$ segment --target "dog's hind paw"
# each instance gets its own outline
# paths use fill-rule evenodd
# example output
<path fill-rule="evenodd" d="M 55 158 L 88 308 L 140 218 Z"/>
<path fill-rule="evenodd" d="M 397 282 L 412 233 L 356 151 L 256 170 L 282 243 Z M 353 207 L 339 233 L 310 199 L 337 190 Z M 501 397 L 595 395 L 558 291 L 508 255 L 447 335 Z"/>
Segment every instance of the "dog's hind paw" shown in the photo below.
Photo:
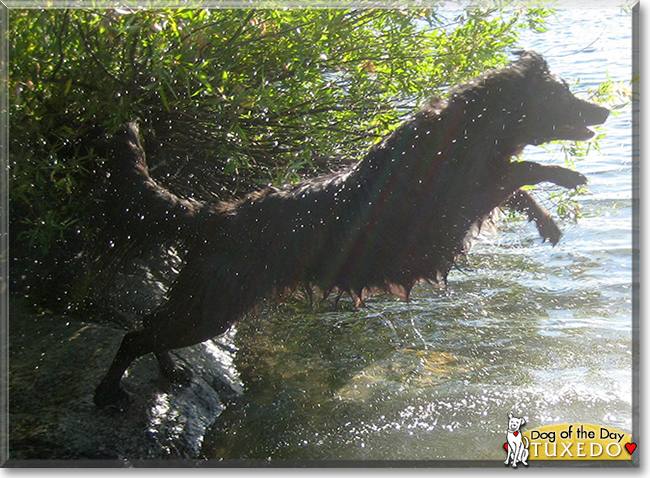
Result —
<path fill-rule="evenodd" d="M 185 386 L 190 384 L 194 373 L 188 368 L 184 366 L 178 365 L 168 350 L 165 352 L 157 353 L 156 356 L 159 362 L 161 375 L 166 379 L 173 383 Z"/>
<path fill-rule="evenodd" d="M 96 389 L 93 400 L 98 409 L 103 409 L 112 408 L 122 412 L 128 408 L 131 402 L 129 394 L 120 387 L 110 389 L 107 387 L 101 384 Z"/>
<path fill-rule="evenodd" d="M 188 368 L 180 365 L 176 365 L 171 369 L 165 370 L 163 374 L 166 379 L 175 384 L 183 386 L 187 386 L 191 383 L 194 373 Z"/>

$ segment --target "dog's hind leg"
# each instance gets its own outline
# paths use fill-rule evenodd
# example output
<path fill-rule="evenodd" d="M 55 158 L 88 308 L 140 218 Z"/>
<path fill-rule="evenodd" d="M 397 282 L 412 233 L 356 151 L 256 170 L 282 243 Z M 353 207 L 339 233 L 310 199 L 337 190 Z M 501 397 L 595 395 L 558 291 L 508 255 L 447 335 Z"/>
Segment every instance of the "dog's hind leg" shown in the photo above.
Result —
<path fill-rule="evenodd" d="M 516 211 L 526 213 L 529 221 L 534 221 L 540 235 L 544 241 L 548 241 L 555 246 L 559 241 L 562 235 L 558 227 L 548 212 L 544 209 L 524 190 L 518 190 L 509 196 L 503 204 L 504 207 L 510 208 Z"/>
<path fill-rule="evenodd" d="M 528 466 L 528 462 L 527 461 L 529 453 L 522 445 L 522 451 L 520 459 L 520 463 L 525 466 Z"/>
<path fill-rule="evenodd" d="M 126 333 L 120 347 L 107 373 L 96 389 L 94 396 L 94 402 L 100 409 L 109 406 L 114 406 L 122 411 L 129 403 L 129 396 L 120 386 L 120 381 L 126 370 L 135 359 L 153 351 L 150 335 L 146 333 L 146 329 Z"/>
<path fill-rule="evenodd" d="M 192 371 L 188 368 L 177 365 L 170 352 L 164 352 L 156 353 L 155 355 L 159 363 L 161 374 L 170 381 L 182 385 L 189 385 L 193 376 Z"/>

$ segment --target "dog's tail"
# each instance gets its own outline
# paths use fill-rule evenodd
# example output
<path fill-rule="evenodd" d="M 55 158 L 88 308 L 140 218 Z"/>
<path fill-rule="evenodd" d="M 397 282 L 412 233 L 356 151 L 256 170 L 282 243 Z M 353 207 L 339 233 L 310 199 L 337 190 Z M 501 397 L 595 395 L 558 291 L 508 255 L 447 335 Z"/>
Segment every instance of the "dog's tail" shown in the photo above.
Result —
<path fill-rule="evenodd" d="M 114 136 L 109 148 L 107 170 L 108 183 L 105 196 L 105 207 L 101 212 L 103 227 L 101 239 L 105 244 L 100 245 L 100 249 L 112 249 L 118 255 L 124 255 L 125 250 L 133 251 L 152 248 L 170 241 L 191 241 L 202 230 L 210 210 L 210 203 L 179 197 L 160 185 L 150 177 L 145 153 L 140 141 L 137 122 L 129 122 L 122 126 Z"/>

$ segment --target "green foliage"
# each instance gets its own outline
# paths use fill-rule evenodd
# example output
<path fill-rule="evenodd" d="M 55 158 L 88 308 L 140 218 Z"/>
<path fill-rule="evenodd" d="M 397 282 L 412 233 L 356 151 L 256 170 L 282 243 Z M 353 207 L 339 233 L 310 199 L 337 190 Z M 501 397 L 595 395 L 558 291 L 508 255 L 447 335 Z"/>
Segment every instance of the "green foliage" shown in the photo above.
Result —
<path fill-rule="evenodd" d="M 90 218 L 99 205 L 97 191 L 102 185 L 103 152 L 90 139 L 99 127 L 109 134 L 125 121 L 140 118 L 152 174 L 168 187 L 185 196 L 230 198 L 267 184 L 299 180 L 306 175 L 322 173 L 359 158 L 374 142 L 393 128 L 425 98 L 491 68 L 502 65 L 521 28 L 541 29 L 548 11 L 536 9 L 503 13 L 497 10 L 470 9 L 450 18 L 433 10 L 247 9 L 101 10 L 28 10 L 10 10 L 11 225 L 14 235 L 43 254 L 75 253 L 92 245 L 97 226 Z"/>

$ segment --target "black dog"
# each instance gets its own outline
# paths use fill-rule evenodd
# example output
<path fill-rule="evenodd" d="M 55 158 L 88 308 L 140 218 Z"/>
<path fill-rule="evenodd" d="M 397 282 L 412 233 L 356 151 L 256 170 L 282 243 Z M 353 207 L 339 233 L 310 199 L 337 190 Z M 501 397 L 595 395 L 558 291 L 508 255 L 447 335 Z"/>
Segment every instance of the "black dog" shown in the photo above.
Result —
<path fill-rule="evenodd" d="M 555 244 L 561 235 L 550 217 L 520 188 L 546 181 L 571 189 L 587 182 L 585 176 L 566 168 L 510 160 L 530 144 L 540 144 L 553 140 L 587 140 L 594 135 L 586 126 L 604 123 L 609 110 L 574 97 L 565 83 L 551 75 L 542 56 L 525 51 L 516 62 L 454 89 L 448 100 L 432 99 L 416 115 L 374 146 L 360 162 L 347 171 L 281 188 L 268 188 L 234 203 L 209 204 L 180 199 L 159 186 L 149 177 L 136 126 L 130 123 L 116 137 L 112 160 L 126 184 L 120 196 L 131 195 L 132 208 L 153 219 L 151 226 L 180 234 L 191 244 L 184 267 L 168 293 L 168 300 L 146 318 L 143 329 L 127 333 L 111 367 L 95 392 L 96 405 L 125 404 L 128 395 L 119 387 L 122 375 L 135 358 L 148 353 L 156 353 L 164 375 L 181 382 L 190 379 L 189 373 L 175 365 L 168 351 L 198 343 L 223 333 L 263 298 L 305 285 L 328 293 L 335 290 L 349 293 L 359 302 L 375 291 L 386 291 L 405 298 L 418 280 L 443 284 L 457 256 L 463 252 L 467 234 L 497 207 L 504 206 L 526 211 L 537 223 L 543 238 Z"/>

